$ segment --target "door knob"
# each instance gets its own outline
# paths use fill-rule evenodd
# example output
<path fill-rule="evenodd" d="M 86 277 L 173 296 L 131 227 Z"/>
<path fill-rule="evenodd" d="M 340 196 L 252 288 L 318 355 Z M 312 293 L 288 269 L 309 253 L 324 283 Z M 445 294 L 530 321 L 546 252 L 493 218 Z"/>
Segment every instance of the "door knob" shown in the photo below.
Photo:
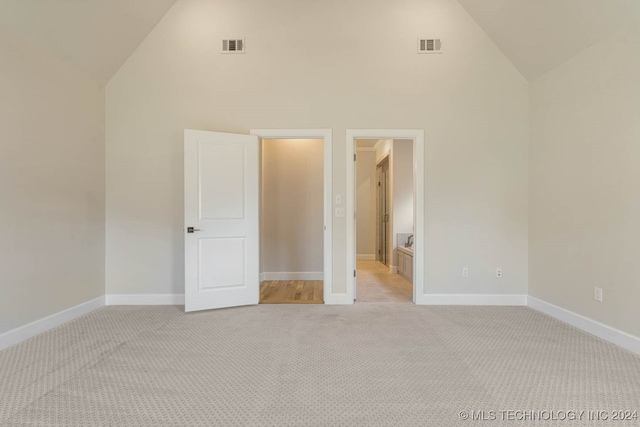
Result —
<path fill-rule="evenodd" d="M 200 229 L 197 229 L 193 227 L 188 227 L 187 229 L 187 233 L 193 233 L 197 231 L 200 231 Z"/>

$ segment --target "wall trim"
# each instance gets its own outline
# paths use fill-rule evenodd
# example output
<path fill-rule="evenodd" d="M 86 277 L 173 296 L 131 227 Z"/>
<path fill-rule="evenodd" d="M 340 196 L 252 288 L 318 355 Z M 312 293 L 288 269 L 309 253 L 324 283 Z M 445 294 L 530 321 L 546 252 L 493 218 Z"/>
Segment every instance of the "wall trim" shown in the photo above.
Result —
<path fill-rule="evenodd" d="M 61 311 L 32 322 L 1 334 L 0 335 L 0 350 L 7 348 L 75 319 L 105 306 L 105 296 L 101 296 Z"/>
<path fill-rule="evenodd" d="M 436 294 L 424 294 L 421 303 L 425 305 L 463 305 L 476 306 L 480 305 L 493 306 L 527 306 L 527 295 L 523 294 Z"/>
<path fill-rule="evenodd" d="M 260 281 L 271 280 L 323 280 L 323 272 L 322 271 L 318 272 L 265 272 L 260 274 Z"/>
<path fill-rule="evenodd" d="M 634 353 L 640 355 L 640 338 L 576 313 L 536 298 L 529 296 L 527 298 L 527 305 L 531 308 L 577 328 L 611 343 L 617 345 Z"/>
<path fill-rule="evenodd" d="M 376 259 L 376 255 L 374 254 L 357 254 L 356 257 L 357 260 L 364 260 L 375 261 Z"/>
<path fill-rule="evenodd" d="M 184 305 L 185 299 L 184 294 L 106 294 L 106 306 L 117 305 Z"/>

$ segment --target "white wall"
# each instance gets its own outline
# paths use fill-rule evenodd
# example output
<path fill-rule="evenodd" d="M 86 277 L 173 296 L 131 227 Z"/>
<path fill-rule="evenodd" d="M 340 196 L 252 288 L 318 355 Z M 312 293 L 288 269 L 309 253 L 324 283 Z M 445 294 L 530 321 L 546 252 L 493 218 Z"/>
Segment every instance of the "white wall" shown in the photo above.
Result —
<path fill-rule="evenodd" d="M 345 133 L 347 128 L 410 128 L 426 129 L 426 233 L 429 243 L 425 255 L 427 284 L 423 288 L 432 293 L 525 293 L 527 284 L 527 220 L 528 83 L 455 0 L 369 0 L 308 2 L 295 0 L 247 1 L 179 0 L 107 85 L 107 289 L 109 293 L 182 293 L 184 280 L 183 249 L 182 131 L 186 128 L 246 133 L 252 128 L 333 128 L 333 195 L 346 195 L 346 156 Z M 346 218 L 333 218 L 333 293 L 346 293 Z M 416 37 L 433 35 L 443 38 L 445 52 L 441 55 L 417 55 Z M 247 50 L 245 55 L 220 55 L 221 38 L 246 37 Z M 462 282 L 459 278 L 462 266 L 470 266 L 472 277 Z M 506 276 L 496 280 L 494 272 L 497 265 L 503 267 Z"/>
<path fill-rule="evenodd" d="M 369 150 L 357 150 L 356 175 L 356 252 L 359 259 L 375 260 L 376 252 L 376 191 L 377 187 L 376 170 L 376 155 L 375 151 Z"/>
<path fill-rule="evenodd" d="M 531 114 L 530 259 L 529 292 L 532 296 L 634 335 L 640 337 L 638 306 L 640 299 L 640 221 L 640 29 L 640 23 L 636 23 L 600 42 L 531 84 Z M 594 286 L 603 288 L 604 303 L 594 301 Z"/>
<path fill-rule="evenodd" d="M 323 139 L 300 140 L 292 139 L 264 139 L 262 146 L 262 197 L 261 240 L 261 273 L 268 273 L 267 280 L 286 280 L 281 273 L 313 273 L 322 276 L 323 268 L 324 209 L 323 188 Z"/>
<path fill-rule="evenodd" d="M 104 295 L 104 90 L 95 83 L 47 54 L 10 33 L 0 30 L 0 334 L 41 318 Z"/>

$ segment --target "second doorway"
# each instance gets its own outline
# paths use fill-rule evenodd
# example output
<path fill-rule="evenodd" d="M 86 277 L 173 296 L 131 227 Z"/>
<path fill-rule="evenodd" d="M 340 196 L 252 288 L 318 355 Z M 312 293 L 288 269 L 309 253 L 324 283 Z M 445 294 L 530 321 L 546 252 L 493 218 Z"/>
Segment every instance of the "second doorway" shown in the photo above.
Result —
<path fill-rule="evenodd" d="M 356 180 L 355 184 L 356 220 L 356 301 L 380 302 L 385 301 L 412 301 L 413 291 L 413 241 L 414 237 L 413 140 L 405 139 L 356 139 Z"/>

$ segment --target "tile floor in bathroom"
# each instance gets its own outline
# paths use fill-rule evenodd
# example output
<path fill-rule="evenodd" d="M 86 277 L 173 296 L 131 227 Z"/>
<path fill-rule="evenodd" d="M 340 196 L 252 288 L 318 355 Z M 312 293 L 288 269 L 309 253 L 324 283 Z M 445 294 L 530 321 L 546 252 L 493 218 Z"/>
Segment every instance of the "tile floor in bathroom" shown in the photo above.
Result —
<path fill-rule="evenodd" d="M 399 275 L 390 273 L 388 267 L 379 261 L 369 261 L 357 260 L 357 274 L 356 281 L 357 287 L 356 298 L 356 302 L 408 302 L 412 301 L 413 290 L 412 283 L 408 281 Z"/>

